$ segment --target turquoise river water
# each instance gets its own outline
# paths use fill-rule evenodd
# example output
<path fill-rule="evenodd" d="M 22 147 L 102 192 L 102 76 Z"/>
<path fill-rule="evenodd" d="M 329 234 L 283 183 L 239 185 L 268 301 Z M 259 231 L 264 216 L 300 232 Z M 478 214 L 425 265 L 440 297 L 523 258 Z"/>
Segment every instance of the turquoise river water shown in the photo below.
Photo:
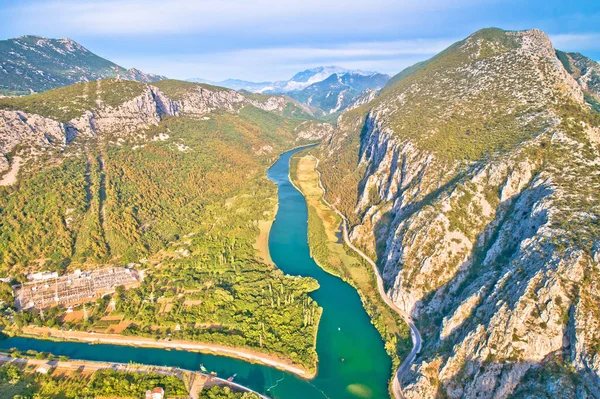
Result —
<path fill-rule="evenodd" d="M 208 369 L 226 377 L 237 373 L 236 382 L 275 398 L 291 399 L 329 398 L 334 399 L 357 398 L 388 398 L 387 384 L 391 371 L 391 361 L 384 349 L 384 343 L 369 319 L 354 288 L 340 279 L 323 271 L 310 256 L 307 240 L 307 210 L 304 198 L 289 181 L 289 160 L 298 149 L 283 153 L 280 158 L 268 171 L 268 178 L 277 184 L 279 205 L 278 212 L 269 237 L 269 247 L 273 261 L 287 274 L 309 276 L 318 280 L 320 288 L 311 295 L 323 309 L 317 337 L 318 373 L 314 379 L 307 381 L 288 373 L 271 368 L 225 357 L 181 351 L 108 345 L 95 345 L 71 342 L 61 342 L 15 337 L 0 342 L 0 349 L 16 347 L 22 350 L 31 349 L 50 352 L 76 359 L 118 362 L 126 362 L 171 366 L 195 370 L 202 364 Z"/>

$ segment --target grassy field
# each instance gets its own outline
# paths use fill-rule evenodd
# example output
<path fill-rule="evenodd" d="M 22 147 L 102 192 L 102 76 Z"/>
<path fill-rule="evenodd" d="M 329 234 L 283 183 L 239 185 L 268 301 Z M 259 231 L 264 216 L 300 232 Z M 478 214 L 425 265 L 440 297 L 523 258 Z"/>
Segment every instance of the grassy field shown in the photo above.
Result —
<path fill-rule="evenodd" d="M 394 367 L 398 366 L 404 355 L 410 351 L 411 341 L 409 329 L 402 319 L 385 304 L 378 295 L 375 278 L 371 269 L 366 263 L 343 244 L 340 226 L 341 218 L 322 201 L 323 192 L 319 185 L 319 178 L 315 169 L 316 163 L 316 158 L 309 154 L 309 150 L 300 153 L 292 158 L 290 170 L 293 182 L 301 191 L 306 198 L 309 215 L 309 243 L 312 255 L 319 265 L 327 271 L 342 278 L 353 285 L 358 291 L 363 301 L 363 305 L 370 316 L 372 321 L 386 342 L 386 350 L 392 359 Z"/>

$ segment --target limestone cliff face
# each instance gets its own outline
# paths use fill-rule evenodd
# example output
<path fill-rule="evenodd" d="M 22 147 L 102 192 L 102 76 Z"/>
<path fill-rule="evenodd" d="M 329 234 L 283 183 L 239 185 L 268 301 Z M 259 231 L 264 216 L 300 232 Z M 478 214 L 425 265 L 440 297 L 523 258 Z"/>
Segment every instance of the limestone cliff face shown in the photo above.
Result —
<path fill-rule="evenodd" d="M 73 137 L 73 132 L 72 128 L 63 123 L 37 115 L 19 111 L 10 111 L 0 110 L 0 152 L 7 153 L 13 150 L 17 144 L 28 142 L 30 144 L 43 146 L 53 144 L 63 145 L 68 143 Z"/>
<path fill-rule="evenodd" d="M 67 122 L 60 122 L 51 118 L 21 111 L 0 110 L 0 175 L 10 169 L 7 154 L 16 151 L 26 161 L 39 152 L 51 149 L 64 151 L 67 145 L 76 137 L 94 137 L 117 138 L 135 135 L 142 140 L 146 129 L 157 124 L 166 116 L 178 116 L 201 117 L 216 110 L 235 113 L 248 106 L 254 106 L 266 111 L 282 114 L 288 104 L 295 101 L 279 96 L 272 96 L 261 102 L 247 98 L 239 92 L 218 88 L 211 89 L 198 85 L 192 85 L 182 94 L 172 98 L 153 85 L 145 85 L 140 94 L 116 106 L 111 106 L 97 99 L 95 107 L 85 110 L 81 115 Z M 332 129 L 331 125 L 317 122 L 309 122 L 298 127 L 298 140 L 315 140 L 325 137 Z M 298 110 L 309 112 L 308 108 L 299 104 Z"/>
<path fill-rule="evenodd" d="M 402 384 L 406 398 L 600 397 L 600 279 L 600 232 L 596 226 L 600 218 L 600 203 L 593 193 L 600 185 L 597 117 L 590 120 L 583 101 L 585 89 L 563 67 L 546 35 L 539 31 L 478 33 L 459 43 L 367 105 L 365 119 L 345 114 L 324 153 L 324 178 L 337 204 L 345 200 L 343 195 L 336 196 L 336 169 L 326 162 L 339 156 L 353 135 L 361 138 L 355 146 L 357 164 L 351 172 L 358 175 L 355 208 L 345 212 L 354 213 L 353 241 L 377 258 L 393 301 L 416 318 L 425 346 Z M 428 113 L 419 121 L 415 109 Z M 498 125 L 501 115 L 511 116 Z"/>
<path fill-rule="evenodd" d="M 334 129 L 331 124 L 313 121 L 307 121 L 301 123 L 294 129 L 296 134 L 296 141 L 305 141 L 326 140 L 330 138 L 332 134 Z"/>
<path fill-rule="evenodd" d="M 233 90 L 217 91 L 212 91 L 201 87 L 196 90 L 190 90 L 180 99 L 176 101 L 176 107 L 180 112 L 190 114 L 202 115 L 216 109 L 223 109 L 231 111 L 235 110 L 246 101 L 245 97 L 239 93 Z"/>
<path fill-rule="evenodd" d="M 116 107 L 106 106 L 102 106 L 94 110 L 88 110 L 80 117 L 69 122 L 70 125 L 80 134 L 90 136 L 113 133 L 120 135 L 125 135 L 158 124 L 162 116 L 167 115 L 176 115 L 178 110 L 182 106 L 175 103 L 167 97 L 159 89 L 147 85 L 142 94 Z"/>

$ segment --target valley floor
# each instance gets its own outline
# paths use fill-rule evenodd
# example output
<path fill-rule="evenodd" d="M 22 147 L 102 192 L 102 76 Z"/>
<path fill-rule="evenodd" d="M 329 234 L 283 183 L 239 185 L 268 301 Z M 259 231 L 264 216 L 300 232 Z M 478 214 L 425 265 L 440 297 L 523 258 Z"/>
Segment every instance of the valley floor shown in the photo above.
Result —
<path fill-rule="evenodd" d="M 394 368 L 399 367 L 400 362 L 411 350 L 411 337 L 409 328 L 403 320 L 387 306 L 378 293 L 376 278 L 371 268 L 344 245 L 341 227 L 342 220 L 323 200 L 323 191 L 319 183 L 319 175 L 316 169 L 317 160 L 314 156 L 302 153 L 292 159 L 290 170 L 291 179 L 296 187 L 302 192 L 306 199 L 309 216 L 309 243 L 312 255 L 317 263 L 325 270 L 344 279 L 356 288 L 371 319 L 385 341 L 386 350 L 392 359 Z"/>

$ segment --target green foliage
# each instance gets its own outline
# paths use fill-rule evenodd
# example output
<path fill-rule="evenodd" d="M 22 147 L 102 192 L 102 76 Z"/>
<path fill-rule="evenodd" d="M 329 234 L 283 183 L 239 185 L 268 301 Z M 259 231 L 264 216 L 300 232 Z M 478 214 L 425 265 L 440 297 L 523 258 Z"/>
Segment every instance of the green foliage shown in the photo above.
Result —
<path fill-rule="evenodd" d="M 0 384 L 14 384 L 18 382 L 22 377 L 22 373 L 20 369 L 16 366 L 9 364 L 0 367 Z"/>
<path fill-rule="evenodd" d="M 129 397 L 138 398 L 143 396 L 147 390 L 161 386 L 165 391 L 165 396 L 170 397 L 184 397 L 188 394 L 183 381 L 173 376 L 167 376 L 156 373 L 119 372 L 112 370 L 100 370 L 95 373 L 89 385 L 83 390 L 84 394 L 98 398 L 107 397 Z"/>
<path fill-rule="evenodd" d="M 118 397 L 123 398 L 142 398 L 146 390 L 159 386 L 164 388 L 166 397 L 171 398 L 187 396 L 187 391 L 183 382 L 174 376 L 167 376 L 156 373 L 119 372 L 112 370 L 103 370 L 97 371 L 90 377 L 86 375 L 73 373 L 67 377 L 63 375 L 43 374 L 25 372 L 13 365 L 7 364 L 0 367 L 0 397 L 6 398 L 13 397 L 31 398 L 74 399 L 83 397 L 104 398 Z"/>
<path fill-rule="evenodd" d="M 97 81 L 79 83 L 69 86 L 50 90 L 42 93 L 19 97 L 0 98 L 0 109 L 11 110 L 17 110 L 37 114 L 63 122 L 67 122 L 80 116 L 86 111 L 92 111 L 97 108 L 99 102 L 115 107 L 142 94 L 145 84 L 133 81 L 110 79 L 105 79 Z"/>
<path fill-rule="evenodd" d="M 229 387 L 225 386 L 226 387 L 217 386 L 213 386 L 207 389 L 203 389 L 200 393 L 199 398 L 202 399 L 259 399 L 259 396 L 253 393 L 245 392 L 244 393 L 232 391 Z"/>
<path fill-rule="evenodd" d="M 152 263 L 143 266 L 148 275 L 139 289 L 117 290 L 117 314 L 132 323 L 123 334 L 190 340 L 245 347 L 283 357 L 312 370 L 316 363 L 315 337 L 321 310 L 307 294 L 319 287 L 314 279 L 285 276 L 273 266 L 262 263 L 254 246 L 259 232 L 259 221 L 272 218 L 276 187 L 264 176 L 275 155 L 290 147 L 295 137 L 290 133 L 298 122 L 249 106 L 235 114 L 214 112 L 209 119 L 168 118 L 146 132 L 148 137 L 169 135 L 167 140 L 148 140 L 141 146 L 134 140 L 115 145 L 102 142 L 86 143 L 84 154 L 67 158 L 61 164 L 24 178 L 16 186 L 0 191 L 0 251 L 4 272 L 22 278 L 18 273 L 28 267 L 54 269 L 62 270 L 71 262 L 70 267 L 92 267 L 109 261 L 118 264 L 152 259 Z M 101 320 L 107 313 L 107 298 L 88 306 L 88 321 L 63 322 L 64 309 L 54 308 L 45 310 L 43 319 L 36 313 L 19 313 L 13 318 L 18 326 L 31 324 L 87 330 L 105 331 L 116 324 Z M 271 147 L 270 154 L 262 149 Z"/>
<path fill-rule="evenodd" d="M 157 125 L 142 132 L 148 140 L 133 134 L 115 141 L 115 137 L 81 138 L 63 154 L 50 154 L 40 168 L 28 169 L 14 186 L 0 188 L 0 271 L 22 281 L 26 272 L 43 269 L 58 270 L 95 267 L 106 263 L 119 265 L 136 261 L 148 274 L 139 288 L 116 289 L 117 308 L 112 315 L 121 316 L 128 327 L 122 334 L 169 339 L 192 340 L 248 348 L 284 358 L 313 371 L 316 364 L 315 338 L 321 310 L 308 294 L 319 287 L 315 279 L 286 276 L 273 266 L 263 263 L 255 247 L 263 221 L 273 218 L 276 186 L 265 177 L 267 169 L 278 154 L 291 147 L 295 141 L 293 130 L 304 120 L 287 118 L 252 106 L 246 106 L 237 112 L 214 111 L 204 118 L 166 117 Z M 88 109 L 93 109 L 97 98 L 112 105 L 131 97 L 144 88 L 144 84 L 106 80 L 57 89 L 37 95 L 0 101 L 0 107 L 25 110 L 67 120 Z M 57 307 L 44 310 L 44 318 L 36 312 L 16 313 L 13 319 L 18 328 L 31 324 L 87 331 L 113 332 L 119 322 L 103 319 L 109 312 L 109 298 L 101 298 L 86 307 L 88 318 L 64 322 L 65 310 Z M 176 81 L 163 81 L 156 85 L 170 95 L 179 99 L 186 91 L 205 86 Z"/>
<path fill-rule="evenodd" d="M 311 199 L 307 198 L 308 216 L 308 239 L 311 255 L 324 270 L 341 277 L 345 281 L 351 284 L 358 291 L 363 305 L 373 324 L 381 335 L 385 342 L 385 348 L 391 359 L 394 367 L 399 366 L 401 359 L 409 352 L 412 347 L 409 328 L 399 315 L 392 311 L 383 301 L 379 295 L 374 273 L 370 265 L 360 258 L 353 257 L 354 253 L 344 245 L 338 244 L 332 244 L 328 237 L 324 222 L 319 215 L 316 208 L 311 203 Z M 293 182 L 298 183 L 298 166 L 300 157 L 306 152 L 299 152 L 290 159 L 290 177 Z M 338 225 L 342 220 L 331 210 L 331 214 L 336 218 L 334 224 Z"/>
<path fill-rule="evenodd" d="M 584 98 L 587 103 L 591 105 L 592 109 L 596 112 L 600 113 L 600 100 L 596 97 L 587 92 L 584 93 Z"/>
<path fill-rule="evenodd" d="M 524 375 L 511 397 L 513 399 L 523 399 L 533 397 L 543 399 L 552 399 L 556 397 L 556 392 L 560 392 L 560 397 L 571 398 L 577 397 L 579 393 L 586 391 L 586 385 L 583 376 L 575 370 L 572 364 L 567 360 L 566 355 L 560 353 L 552 355 L 530 368 Z"/>
<path fill-rule="evenodd" d="M 570 58 L 567 53 L 563 52 L 559 50 L 556 50 L 556 55 L 557 57 L 561 62 L 566 70 L 571 74 L 575 73 L 571 64 Z"/>
<path fill-rule="evenodd" d="M 215 92 L 226 92 L 231 90 L 229 89 L 211 85 L 192 82 L 181 81 L 181 80 L 168 79 L 152 83 L 153 86 L 155 86 L 165 93 L 168 97 L 175 101 L 180 100 L 185 97 L 185 95 L 191 92 L 197 92 L 203 89 Z"/>
<path fill-rule="evenodd" d="M 18 275 L 19 270 L 31 261 L 46 259 L 45 266 L 52 270 L 62 270 L 70 261 L 75 235 L 73 231 L 81 222 L 80 217 L 85 211 L 87 201 L 86 196 L 85 161 L 77 158 L 67 158 L 59 165 L 38 173 L 23 181 L 18 187 L 0 187 L 0 269 L 5 275 L 10 270 L 12 275 Z M 70 215 L 73 219 L 71 228 L 67 227 L 66 220 Z"/>
<path fill-rule="evenodd" d="M 487 157 L 506 153 L 522 142 L 539 134 L 547 128 L 547 121 L 541 111 L 545 102 L 533 100 L 534 96 L 542 96 L 539 76 L 532 68 L 529 61 L 514 52 L 520 45 L 515 37 L 508 32 L 494 28 L 479 30 L 466 39 L 456 43 L 431 59 L 408 69 L 390 80 L 383 93 L 366 108 L 361 109 L 362 115 L 382 103 L 389 109 L 396 109 L 385 118 L 385 127 L 393 130 L 396 137 L 413 141 L 421 149 L 432 152 L 445 161 L 477 161 Z M 518 94 L 528 92 L 528 100 L 524 102 L 518 99 Z M 505 83 L 506 76 L 511 76 L 511 85 Z M 485 74 L 478 74 L 481 68 L 485 68 Z M 477 76 L 485 76 L 489 79 L 485 81 Z M 467 86 L 462 82 L 470 82 Z"/>
<path fill-rule="evenodd" d="M 216 114 L 209 121 L 183 118 L 169 118 L 149 132 L 149 136 L 168 134 L 173 140 L 148 142 L 143 148 L 134 148 L 133 144 L 100 148 L 89 146 L 87 156 L 69 157 L 57 166 L 48 168 L 23 179 L 16 187 L 0 187 L 0 265 L 6 272 L 17 265 L 24 266 L 39 259 L 49 269 L 63 270 L 72 259 L 78 262 L 99 262 L 110 258 L 130 262 L 155 252 L 180 235 L 193 231 L 202 222 L 202 208 L 207 204 L 233 196 L 248 182 L 255 184 L 261 179 L 270 159 L 268 155 L 256 156 L 254 152 L 267 145 L 281 151 L 293 138 L 290 132 L 296 123 L 253 107 L 247 107 L 238 115 Z M 190 149 L 182 152 L 175 146 L 182 142 Z"/>

